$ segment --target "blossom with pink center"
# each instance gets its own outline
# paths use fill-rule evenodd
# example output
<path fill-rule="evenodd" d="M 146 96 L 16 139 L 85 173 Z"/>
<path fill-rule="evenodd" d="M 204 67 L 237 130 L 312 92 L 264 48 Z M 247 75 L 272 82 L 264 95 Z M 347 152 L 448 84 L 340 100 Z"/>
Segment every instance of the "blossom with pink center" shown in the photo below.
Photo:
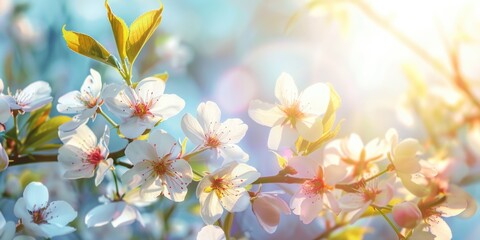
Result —
<path fill-rule="evenodd" d="M 289 206 L 283 199 L 279 198 L 277 193 L 262 192 L 255 195 L 252 199 L 252 209 L 256 217 L 263 229 L 269 233 L 275 232 L 280 221 L 280 212 L 288 215 L 291 213 Z"/>
<path fill-rule="evenodd" d="M 372 174 L 373 171 L 377 169 L 377 167 L 374 163 L 384 159 L 385 155 L 386 146 L 385 142 L 377 138 L 373 139 L 366 144 L 365 145 L 359 135 L 353 133 L 347 137 L 330 142 L 325 149 L 326 158 L 330 159 L 334 158 L 337 162 L 341 161 L 346 164 L 349 174 L 352 178 L 361 177 L 365 177 Z"/>
<path fill-rule="evenodd" d="M 32 182 L 26 186 L 22 197 L 18 199 L 14 207 L 14 213 L 16 217 L 20 218 L 25 229 L 30 235 L 48 238 L 68 234 L 76 230 L 74 228 L 66 225 L 77 217 L 77 213 L 66 201 L 57 201 L 49 202 L 49 193 L 47 188 L 42 183 L 36 182 Z"/>
<path fill-rule="evenodd" d="M 51 92 L 51 88 L 47 82 L 41 81 L 37 81 L 30 84 L 25 88 L 23 90 L 19 89 L 12 95 L 9 90 L 7 95 L 1 94 L 4 88 L 3 81 L 0 79 L 0 98 L 8 102 L 11 110 L 17 110 L 22 113 L 26 112 L 30 112 L 38 109 L 46 105 L 52 101 Z"/>
<path fill-rule="evenodd" d="M 324 167 L 320 162 L 307 156 L 308 157 L 294 157 L 288 160 L 288 165 L 297 171 L 296 177 L 308 179 L 301 185 L 299 190 L 294 195 L 291 199 L 290 204 L 294 214 L 299 215 L 302 222 L 307 224 L 313 221 L 323 210 L 328 209 L 337 214 L 341 211 L 340 210 L 337 200 L 333 193 L 336 184 L 341 181 L 346 177 L 347 172 L 344 167 L 337 165 L 329 165 Z"/>
<path fill-rule="evenodd" d="M 101 98 L 102 84 L 101 77 L 99 73 L 93 69 L 90 69 L 90 75 L 86 77 L 81 87 L 80 91 L 71 91 L 62 96 L 58 100 L 57 109 L 60 113 L 69 114 L 77 114 L 71 119 L 73 120 L 60 126 L 60 130 L 65 131 L 70 131 L 75 129 L 81 125 L 87 122 L 90 118 L 94 119 L 98 108 L 103 102 Z"/>
<path fill-rule="evenodd" d="M 202 228 L 198 233 L 196 239 L 199 240 L 225 240 L 226 238 L 225 234 L 222 228 L 219 227 L 214 225 L 207 225 L 203 227 Z"/>
<path fill-rule="evenodd" d="M 126 137 L 131 139 L 136 138 L 145 132 L 146 129 L 152 129 L 156 124 L 169 118 L 179 113 L 184 108 L 185 104 L 184 100 L 174 94 L 164 94 L 165 84 L 163 80 L 154 77 L 150 77 L 140 81 L 134 89 L 125 85 L 120 86 L 116 85 L 107 86 L 104 91 L 105 104 L 112 113 L 121 119 L 120 128 L 121 133 Z"/>
<path fill-rule="evenodd" d="M 199 183 L 196 190 L 196 194 L 199 199 L 201 210 L 201 216 L 205 223 L 212 224 L 222 216 L 224 209 L 230 212 L 240 212 L 245 210 L 250 204 L 250 197 L 245 187 L 259 178 L 260 176 L 256 169 L 246 164 L 234 162 L 231 162 L 204 177 Z"/>
<path fill-rule="evenodd" d="M 330 99 L 330 89 L 326 84 L 320 83 L 316 83 L 308 87 L 299 94 L 297 87 L 292 77 L 286 73 L 282 73 L 277 80 L 275 90 L 275 95 L 279 102 L 279 104 L 266 103 L 258 100 L 251 101 L 249 109 L 249 116 L 255 121 L 260 124 L 271 128 L 268 140 L 268 148 L 276 150 L 280 147 L 291 147 L 299 136 L 312 143 L 317 140 L 323 135 L 323 116 L 327 109 Z"/>
<path fill-rule="evenodd" d="M 68 132 L 59 131 L 59 138 L 64 144 L 59 150 L 58 160 L 65 170 L 64 177 L 68 179 L 90 178 L 94 176 L 96 171 L 95 185 L 98 186 L 104 179 L 105 175 L 112 166 L 114 159 L 108 158 L 109 152 L 108 146 L 110 134 L 110 129 L 106 125 L 103 135 L 97 143 L 97 138 L 87 125 L 82 125 L 75 130 Z"/>
<path fill-rule="evenodd" d="M 347 193 L 342 196 L 339 200 L 339 205 L 341 209 L 345 212 L 347 217 L 353 223 L 367 210 L 369 206 L 380 207 L 385 207 L 393 197 L 394 191 L 393 186 L 387 180 L 379 182 L 375 179 L 366 183 L 365 186 L 360 187 L 356 193 Z"/>
<path fill-rule="evenodd" d="M 182 128 L 186 136 L 195 144 L 201 148 L 207 148 L 213 150 L 214 156 L 215 159 L 221 156 L 228 162 L 234 160 L 243 162 L 247 161 L 250 157 L 236 144 L 245 136 L 248 126 L 241 120 L 237 118 L 232 119 L 228 119 L 222 123 L 220 122 L 221 114 L 219 107 L 216 103 L 208 101 L 208 102 L 200 104 L 197 109 L 197 119 L 187 113 L 182 120 Z"/>
<path fill-rule="evenodd" d="M 131 188 L 140 187 L 141 195 L 147 191 L 151 194 L 158 196 L 162 194 L 169 199 L 176 202 L 180 202 L 184 200 L 187 193 L 187 188 L 193 178 L 193 174 L 192 169 L 188 162 L 180 158 L 180 148 L 179 144 L 172 136 L 165 132 L 160 130 L 151 131 L 148 141 L 136 140 L 129 144 L 125 151 L 125 155 L 135 166 L 123 174 L 122 177 L 123 182 L 128 183 Z"/>

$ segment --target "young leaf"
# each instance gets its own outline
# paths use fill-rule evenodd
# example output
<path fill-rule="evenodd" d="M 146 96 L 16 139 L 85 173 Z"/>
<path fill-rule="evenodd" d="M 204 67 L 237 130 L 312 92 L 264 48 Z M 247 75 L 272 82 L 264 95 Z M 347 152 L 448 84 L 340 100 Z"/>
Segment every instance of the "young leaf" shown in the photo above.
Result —
<path fill-rule="evenodd" d="M 62 29 L 63 35 L 67 45 L 71 50 L 77 53 L 93 59 L 100 62 L 107 64 L 116 68 L 118 68 L 116 58 L 108 52 L 101 44 L 91 37 L 87 35 L 80 33 L 66 30 L 64 25 Z"/>
<path fill-rule="evenodd" d="M 45 122 L 48 118 L 52 107 L 52 103 L 50 103 L 41 108 L 31 112 L 29 118 L 27 122 L 27 136 L 36 128 Z"/>
<path fill-rule="evenodd" d="M 163 5 L 161 5 L 159 9 L 150 11 L 144 14 L 138 18 L 131 24 L 129 36 L 127 44 L 127 53 L 128 59 L 131 65 L 132 65 L 143 47 L 148 40 L 152 35 L 160 23 L 162 17 Z"/>
<path fill-rule="evenodd" d="M 166 72 L 162 73 L 161 73 L 153 75 L 152 77 L 158 78 L 165 82 L 167 82 L 168 78 L 169 78 L 169 74 Z"/>
<path fill-rule="evenodd" d="M 118 17 L 112 12 L 110 7 L 107 0 L 106 2 L 105 0 L 105 6 L 107 10 L 108 18 L 111 24 L 111 26 L 115 39 L 119 55 L 120 55 L 121 61 L 125 59 L 127 55 L 126 50 L 127 46 L 126 48 L 129 32 L 129 31 L 128 27 L 124 21 L 124 20 Z"/>
<path fill-rule="evenodd" d="M 32 132 L 26 139 L 22 150 L 27 150 L 30 152 L 34 151 L 37 147 L 41 147 L 45 144 L 57 138 L 58 138 L 58 127 L 66 122 L 70 121 L 72 118 L 65 116 L 57 116 L 48 120 L 41 125 Z"/>

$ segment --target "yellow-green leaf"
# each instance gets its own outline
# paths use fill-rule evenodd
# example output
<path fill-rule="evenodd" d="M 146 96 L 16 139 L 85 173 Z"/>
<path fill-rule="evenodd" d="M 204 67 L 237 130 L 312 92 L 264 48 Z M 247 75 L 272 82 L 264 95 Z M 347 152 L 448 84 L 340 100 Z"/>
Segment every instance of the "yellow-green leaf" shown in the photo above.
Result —
<path fill-rule="evenodd" d="M 109 53 L 101 44 L 91 37 L 85 34 L 80 33 L 66 30 L 64 25 L 62 29 L 63 35 L 67 45 L 71 50 L 77 53 L 114 67 L 117 68 L 117 62 L 114 56 Z"/>
<path fill-rule="evenodd" d="M 288 163 L 287 159 L 276 152 L 274 151 L 272 151 L 275 155 L 278 163 L 281 169 L 284 169 L 287 165 Z"/>
<path fill-rule="evenodd" d="M 126 50 L 127 48 L 127 43 L 129 34 L 129 30 L 128 27 L 124 21 L 124 20 L 116 16 L 112 11 L 108 3 L 108 1 L 105 1 L 105 6 L 107 10 L 108 18 L 111 24 L 111 27 L 113 32 L 117 47 L 121 60 L 122 62 L 127 56 Z"/>
<path fill-rule="evenodd" d="M 151 77 L 153 77 L 158 78 L 165 82 L 167 82 L 168 78 L 169 78 L 169 74 L 167 72 L 163 72 L 165 73 L 156 74 Z"/>
<path fill-rule="evenodd" d="M 26 138 L 23 149 L 29 152 L 36 150 L 37 147 L 41 147 L 45 144 L 57 138 L 58 138 L 58 127 L 63 124 L 71 120 L 71 118 L 66 116 L 57 116 L 48 120 L 41 125 L 37 128 Z"/>
<path fill-rule="evenodd" d="M 132 23 L 130 27 L 130 31 L 127 44 L 127 52 L 128 60 L 132 66 L 139 53 L 145 44 L 153 34 L 157 28 L 161 21 L 163 8 L 162 4 L 159 9 L 150 11 L 144 14 L 138 18 Z"/>
<path fill-rule="evenodd" d="M 51 110 L 52 104 L 50 103 L 41 108 L 31 112 L 27 124 L 27 135 L 36 128 L 42 124 L 47 120 Z"/>

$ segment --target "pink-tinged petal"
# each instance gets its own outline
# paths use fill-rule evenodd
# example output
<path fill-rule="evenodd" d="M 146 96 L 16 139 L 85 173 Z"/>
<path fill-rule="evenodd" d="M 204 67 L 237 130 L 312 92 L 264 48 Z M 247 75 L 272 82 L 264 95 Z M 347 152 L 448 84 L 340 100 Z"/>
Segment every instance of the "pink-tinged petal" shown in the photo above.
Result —
<path fill-rule="evenodd" d="M 278 78 L 276 83 L 275 90 L 275 94 L 276 98 L 280 101 L 281 105 L 285 106 L 289 106 L 296 102 L 298 98 L 298 90 L 296 85 L 292 77 L 292 76 L 287 73 L 283 72 Z"/>
<path fill-rule="evenodd" d="M 337 183 L 340 182 L 346 177 L 347 171 L 345 167 L 338 165 L 330 165 L 324 168 L 324 178 L 327 185 L 333 186 Z"/>
<path fill-rule="evenodd" d="M 125 154 L 126 156 L 134 165 L 139 163 L 145 160 L 155 160 L 159 157 L 158 156 L 154 147 L 149 143 L 145 141 L 140 140 L 136 140 L 128 144 L 128 145 L 125 150 Z"/>
<path fill-rule="evenodd" d="M 394 151 L 394 157 L 393 162 L 397 171 L 404 173 L 408 173 L 412 174 L 421 171 L 421 166 L 416 156 L 417 154 L 422 148 L 418 141 L 414 139 L 405 139 L 397 145 Z"/>
<path fill-rule="evenodd" d="M 328 107 L 330 100 L 330 88 L 326 84 L 320 83 L 316 83 L 309 86 L 300 94 L 299 98 L 300 104 L 300 108 L 302 112 L 318 116 L 323 115 L 326 111 Z"/>
<path fill-rule="evenodd" d="M 409 174 L 397 173 L 397 175 L 400 179 L 403 185 L 408 191 L 416 196 L 421 197 L 427 196 L 429 194 L 430 190 L 427 186 L 427 184 L 426 180 L 423 175 L 417 174 L 412 174 L 414 175 Z"/>
<path fill-rule="evenodd" d="M 171 153 L 172 157 L 176 157 L 179 153 L 180 147 L 179 149 L 179 144 L 171 135 L 166 132 L 162 130 L 153 130 L 150 134 L 148 141 L 156 150 L 156 154 L 160 157 L 164 156 Z"/>
<path fill-rule="evenodd" d="M 342 210 L 349 211 L 362 208 L 364 205 L 368 205 L 369 201 L 367 203 L 364 199 L 362 194 L 360 193 L 346 193 L 346 194 L 342 196 L 339 200 L 339 205 Z"/>
<path fill-rule="evenodd" d="M 58 236 L 65 235 L 74 232 L 76 229 L 72 227 L 68 226 L 58 226 L 54 224 L 41 224 L 37 226 L 41 229 L 40 230 L 44 233 L 43 237 L 44 236 L 48 238 L 52 238 Z"/>
<path fill-rule="evenodd" d="M 72 131 L 68 132 L 59 131 L 59 137 L 62 142 L 66 145 L 69 145 L 74 146 L 87 152 L 97 146 L 97 138 L 90 128 L 89 127 L 85 125 L 81 125 L 76 129 Z"/>
<path fill-rule="evenodd" d="M 417 205 L 411 202 L 404 202 L 395 205 L 392 210 L 392 214 L 393 218 L 398 225 L 405 228 L 415 228 L 422 220 L 422 214 L 420 210 Z"/>
<path fill-rule="evenodd" d="M 166 120 L 178 114 L 183 109 L 185 105 L 185 101 L 181 98 L 178 96 L 174 94 L 163 94 L 162 96 L 158 97 L 158 102 L 154 103 L 150 110 L 151 113 L 162 118 L 162 120 Z"/>
<path fill-rule="evenodd" d="M 307 118 L 297 122 L 296 124 L 296 128 L 298 131 L 299 135 L 303 137 L 306 140 L 310 142 L 314 142 L 316 141 L 322 136 L 323 132 L 323 124 L 322 120 L 324 120 L 320 117 L 315 117 L 317 118 Z"/>
<path fill-rule="evenodd" d="M 301 213 L 301 206 L 302 202 L 308 197 L 300 190 L 294 194 L 290 200 L 290 207 L 295 215 L 300 215 Z"/>
<path fill-rule="evenodd" d="M 211 132 L 215 129 L 217 128 L 218 124 L 220 124 L 221 114 L 221 112 L 218 106 L 215 102 L 208 101 L 206 102 L 201 102 L 197 108 L 197 118 L 200 124 L 203 128 L 205 132 Z"/>
<path fill-rule="evenodd" d="M 341 210 L 339 206 L 339 204 L 336 198 L 333 194 L 332 192 L 327 191 L 326 193 L 325 191 L 324 197 L 326 197 L 324 204 L 332 210 L 332 212 L 338 215 L 339 214 Z"/>
<path fill-rule="evenodd" d="M 113 219 L 115 215 L 119 215 L 123 210 L 125 208 L 126 204 L 125 202 L 111 202 L 113 203 L 109 203 L 97 206 L 88 212 L 85 218 L 85 224 L 89 227 L 97 227 L 102 226 L 108 223 Z"/>
<path fill-rule="evenodd" d="M 116 227 L 128 225 L 134 222 L 138 219 L 141 224 L 143 222 L 140 214 L 136 208 L 129 205 L 126 205 L 122 212 L 121 212 L 119 216 L 114 216 L 114 217 L 111 223 L 113 227 Z"/>
<path fill-rule="evenodd" d="M 321 195 L 311 195 L 309 196 L 308 196 L 302 201 L 301 206 L 300 215 L 300 219 L 304 224 L 308 224 L 312 222 L 315 218 L 317 218 L 319 214 L 323 209 L 323 200 Z"/>
<path fill-rule="evenodd" d="M 440 217 L 436 217 L 433 221 L 429 221 L 429 225 L 430 225 L 429 229 L 430 233 L 431 233 L 436 236 L 434 240 L 448 240 L 452 239 L 452 233 L 450 228 L 446 222 L 441 218 Z"/>
<path fill-rule="evenodd" d="M 394 193 L 394 190 L 391 184 L 386 184 L 386 186 L 384 186 L 380 189 L 380 193 L 378 193 L 373 203 L 374 205 L 382 207 L 387 206 L 390 201 L 393 197 Z"/>
<path fill-rule="evenodd" d="M 427 224 L 423 223 L 422 223 L 413 230 L 412 235 L 407 239 L 412 240 L 434 240 L 437 238 L 433 234 L 429 232 L 429 227 Z"/>
<path fill-rule="evenodd" d="M 231 177 L 231 181 L 235 186 L 240 187 L 244 187 L 258 179 L 260 177 L 260 173 L 253 167 L 243 163 L 232 163 L 233 168 L 231 168 L 230 175 Z"/>
<path fill-rule="evenodd" d="M 81 93 L 78 91 L 71 91 L 62 96 L 58 99 L 57 109 L 60 113 L 71 114 L 76 114 L 86 109 L 86 107 L 84 103 L 80 101 L 81 97 Z"/>
<path fill-rule="evenodd" d="M 189 114 L 187 114 L 182 118 L 181 127 L 182 129 L 187 138 L 195 144 L 195 145 L 199 145 L 203 144 L 205 136 L 205 132 L 204 132 L 202 127 L 196 118 Z"/>
<path fill-rule="evenodd" d="M 286 214 L 290 214 L 290 210 L 287 204 L 281 199 L 275 196 L 268 194 L 263 194 L 261 192 L 253 202 L 252 207 L 253 211 L 262 227 L 269 233 L 274 233 L 280 221 L 280 213 L 281 211 Z"/>
<path fill-rule="evenodd" d="M 101 93 L 102 89 L 102 85 L 101 76 L 96 70 L 92 69 L 90 69 L 90 75 L 86 77 L 81 87 L 81 91 L 83 94 L 87 94 L 93 97 L 99 97 Z"/>
<path fill-rule="evenodd" d="M 162 80 L 158 78 L 153 77 L 149 77 L 140 81 L 136 87 L 135 90 L 140 98 L 146 101 L 150 99 L 155 98 L 160 96 L 164 93 L 165 87 L 165 82 Z"/>
<path fill-rule="evenodd" d="M 234 144 L 224 144 L 219 147 L 220 154 L 227 162 L 230 161 L 234 161 L 245 162 L 249 160 L 249 155 L 242 150 L 238 145 Z"/>
<path fill-rule="evenodd" d="M 3 79 L 0 78 L 0 93 L 2 93 L 4 89 L 4 86 Z"/>
<path fill-rule="evenodd" d="M 296 140 L 297 140 L 298 136 L 298 135 L 297 131 L 289 126 L 285 125 L 286 126 L 274 126 L 270 131 L 268 141 L 268 145 L 269 149 L 277 150 L 281 147 L 293 147 Z"/>
<path fill-rule="evenodd" d="M 6 123 L 9 119 L 11 115 L 10 106 L 8 102 L 1 98 L 0 99 L 0 123 Z"/>
<path fill-rule="evenodd" d="M 460 194 L 449 194 L 449 196 L 448 194 L 445 202 L 444 202 L 436 208 L 437 211 L 441 213 L 442 217 L 450 217 L 458 215 L 464 211 L 467 207 L 468 202 L 466 198 Z"/>
<path fill-rule="evenodd" d="M 132 139 L 134 139 L 138 137 L 144 133 L 146 129 L 150 129 L 154 126 L 155 122 L 149 121 L 147 118 L 143 119 L 136 117 L 132 117 L 130 118 L 129 118 L 124 122 L 120 124 L 119 128 L 121 133 L 126 137 Z"/>
<path fill-rule="evenodd" d="M 188 162 L 182 159 L 178 159 L 173 162 L 170 166 L 170 171 L 172 174 L 165 177 L 166 182 L 167 186 L 165 188 L 164 195 L 169 199 L 176 202 L 180 202 L 184 201 L 188 188 L 187 190 L 188 185 L 192 182 L 193 176 L 191 167 Z"/>
<path fill-rule="evenodd" d="M 364 149 L 364 145 L 362 140 L 358 134 L 353 133 L 345 139 L 343 140 L 341 144 L 342 150 L 351 160 L 359 160 L 363 149 Z"/>
<path fill-rule="evenodd" d="M 250 197 L 248 193 L 245 189 L 246 188 L 235 188 L 229 190 L 229 194 L 224 195 L 220 200 L 221 205 L 228 211 L 231 212 L 240 212 L 246 210 L 250 203 Z"/>
<path fill-rule="evenodd" d="M 95 181 L 95 186 L 98 186 L 103 180 L 108 171 L 113 165 L 113 159 L 109 158 L 108 160 L 102 161 L 98 164 L 97 169 Z"/>
<path fill-rule="evenodd" d="M 306 157 L 307 156 L 295 156 L 288 159 L 288 166 L 293 167 L 297 172 L 296 177 L 307 178 L 314 178 L 317 174 L 319 166 L 320 168 L 320 163 L 318 159 Z"/>
<path fill-rule="evenodd" d="M 224 143 L 230 143 L 235 144 L 241 141 L 241 140 L 245 135 L 248 129 L 248 125 L 244 124 L 242 120 L 237 118 L 232 118 L 234 119 L 228 119 L 220 125 L 220 129 L 221 133 L 218 133 L 218 129 L 217 132 L 219 135 L 219 140 Z M 225 132 L 222 134 L 223 130 Z"/>
<path fill-rule="evenodd" d="M 51 223 L 56 224 L 60 226 L 64 226 L 71 222 L 72 221 L 77 217 L 77 213 L 70 204 L 64 201 L 54 201 L 49 204 L 49 205 L 46 211 L 49 212 L 51 217 L 48 219 L 48 223 Z"/>
<path fill-rule="evenodd" d="M 25 203 L 27 209 L 31 211 L 44 207 L 47 205 L 49 199 L 49 195 L 48 190 L 46 186 L 39 182 L 32 182 L 28 184 L 24 190 L 23 195 Z"/>
<path fill-rule="evenodd" d="M 280 125 L 285 118 L 285 114 L 279 109 L 277 105 L 263 102 L 258 100 L 254 100 L 250 102 L 248 112 L 249 116 L 257 123 L 268 127 L 272 127 L 276 125 Z"/>
<path fill-rule="evenodd" d="M 202 229 L 198 232 L 196 240 L 225 240 L 226 238 L 224 231 L 220 227 L 212 225 L 209 225 L 202 227 Z"/>
<path fill-rule="evenodd" d="M 208 224 L 213 224 L 220 218 L 223 213 L 223 209 L 221 203 L 220 205 L 220 201 L 214 191 L 209 193 L 204 193 L 200 194 L 201 216 L 204 222 Z"/>

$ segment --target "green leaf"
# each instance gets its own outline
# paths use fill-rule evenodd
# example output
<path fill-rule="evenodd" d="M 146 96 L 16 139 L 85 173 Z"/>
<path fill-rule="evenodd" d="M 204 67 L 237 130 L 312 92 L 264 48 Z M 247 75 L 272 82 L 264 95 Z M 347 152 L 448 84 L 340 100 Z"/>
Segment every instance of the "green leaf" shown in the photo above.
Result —
<path fill-rule="evenodd" d="M 122 61 L 127 58 L 127 53 L 126 53 L 128 37 L 129 35 L 129 31 L 128 27 L 124 21 L 124 20 L 118 17 L 112 12 L 110 7 L 107 0 L 106 2 L 105 0 L 105 6 L 107 10 L 107 14 L 108 18 L 109 19 L 116 43 L 118 52 Z"/>
<path fill-rule="evenodd" d="M 50 103 L 41 108 L 31 112 L 28 120 L 26 126 L 27 135 L 42 124 L 47 120 L 51 111 L 52 105 L 52 103 Z"/>
<path fill-rule="evenodd" d="M 27 137 L 24 143 L 22 150 L 33 151 L 40 147 L 40 148 L 51 141 L 58 138 L 58 127 L 63 124 L 71 120 L 71 118 L 66 116 L 57 116 L 48 120 L 32 132 L 29 137 Z"/>
<path fill-rule="evenodd" d="M 150 11 L 144 14 L 138 18 L 132 23 L 130 27 L 130 31 L 127 44 L 127 52 L 128 60 L 132 66 L 134 62 L 145 44 L 153 34 L 159 25 L 161 21 L 162 17 L 163 5 L 161 5 L 159 9 Z"/>
<path fill-rule="evenodd" d="M 93 59 L 100 62 L 107 64 L 118 69 L 119 67 L 116 60 L 114 56 L 109 53 L 101 44 L 91 37 L 87 35 L 77 32 L 69 31 L 65 29 L 66 25 L 64 25 L 62 29 L 63 35 L 67 45 L 71 50 L 77 53 Z"/>

